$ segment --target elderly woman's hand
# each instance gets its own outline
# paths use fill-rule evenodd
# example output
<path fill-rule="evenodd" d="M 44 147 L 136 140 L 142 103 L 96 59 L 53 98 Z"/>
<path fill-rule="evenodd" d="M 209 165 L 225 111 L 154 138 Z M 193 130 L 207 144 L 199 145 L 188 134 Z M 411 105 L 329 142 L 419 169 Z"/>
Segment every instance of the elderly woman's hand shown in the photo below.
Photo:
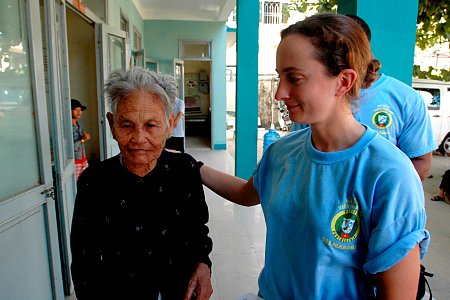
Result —
<path fill-rule="evenodd" d="M 186 294 L 184 300 L 189 300 L 193 299 L 200 300 L 205 300 L 209 299 L 213 291 L 211 283 L 211 271 L 207 264 L 199 263 L 190 280 Z"/>

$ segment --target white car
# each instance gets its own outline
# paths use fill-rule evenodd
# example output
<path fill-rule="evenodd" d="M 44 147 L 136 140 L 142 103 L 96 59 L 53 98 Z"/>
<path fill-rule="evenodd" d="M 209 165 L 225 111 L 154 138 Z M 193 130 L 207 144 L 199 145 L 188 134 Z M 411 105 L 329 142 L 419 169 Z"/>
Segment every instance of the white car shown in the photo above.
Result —
<path fill-rule="evenodd" d="M 427 106 L 430 116 L 436 141 L 439 145 L 450 131 L 450 82 L 446 82 L 434 80 L 422 79 L 413 79 L 412 87 L 422 95 Z M 450 155 L 450 137 L 447 137 L 444 143 L 444 150 Z"/>

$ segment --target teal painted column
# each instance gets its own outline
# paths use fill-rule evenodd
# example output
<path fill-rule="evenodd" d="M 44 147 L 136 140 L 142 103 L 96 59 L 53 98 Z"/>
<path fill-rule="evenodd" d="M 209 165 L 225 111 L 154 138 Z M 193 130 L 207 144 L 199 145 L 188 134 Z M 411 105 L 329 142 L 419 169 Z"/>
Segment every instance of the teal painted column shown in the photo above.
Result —
<path fill-rule="evenodd" d="M 372 36 L 371 46 L 375 57 L 380 60 L 382 64 L 381 73 L 389 75 L 411 85 L 414 60 L 414 55 L 416 35 L 416 26 L 418 10 L 418 0 L 398 0 L 394 1 L 390 0 L 362 0 L 352 1 L 340 0 L 338 8 L 339 13 L 354 13 L 356 7 L 356 14 L 365 20 L 371 28 Z M 351 1 L 353 5 L 348 5 Z"/>
<path fill-rule="evenodd" d="M 357 15 L 357 4 L 358 0 L 338 0 L 338 13 L 346 14 Z"/>
<path fill-rule="evenodd" d="M 235 172 L 236 176 L 246 179 L 249 179 L 256 165 L 257 157 L 257 127 L 258 105 L 258 40 L 259 18 L 259 0 L 237 0 L 237 24 L 236 37 L 237 41 L 236 49 L 237 53 L 236 94 L 236 115 Z"/>

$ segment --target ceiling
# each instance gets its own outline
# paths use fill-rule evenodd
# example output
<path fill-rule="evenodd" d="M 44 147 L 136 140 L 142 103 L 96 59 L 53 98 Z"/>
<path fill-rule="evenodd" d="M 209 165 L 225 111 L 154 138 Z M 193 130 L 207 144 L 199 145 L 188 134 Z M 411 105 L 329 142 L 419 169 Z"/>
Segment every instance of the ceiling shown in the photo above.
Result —
<path fill-rule="evenodd" d="M 173 20 L 209 21 L 226 21 L 230 13 L 234 8 L 236 4 L 236 0 L 132 0 L 137 9 L 144 20 L 152 19 Z"/>

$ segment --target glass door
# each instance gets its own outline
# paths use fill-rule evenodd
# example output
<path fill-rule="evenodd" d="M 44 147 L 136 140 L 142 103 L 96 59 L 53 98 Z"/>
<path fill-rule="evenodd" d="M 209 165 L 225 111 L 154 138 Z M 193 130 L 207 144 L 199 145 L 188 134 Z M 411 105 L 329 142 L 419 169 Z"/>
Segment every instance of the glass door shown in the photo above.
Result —
<path fill-rule="evenodd" d="M 173 62 L 174 72 L 174 76 L 176 80 L 178 88 L 178 98 L 182 100 L 183 101 L 185 101 L 184 94 L 184 61 L 179 59 L 174 59 Z M 183 126 L 183 128 L 186 128 L 185 119 L 184 115 L 179 122 L 182 122 Z M 186 144 L 186 139 L 185 137 L 184 142 Z M 184 145 L 185 148 L 187 146 L 185 145 Z"/>
<path fill-rule="evenodd" d="M 106 101 L 106 97 L 104 93 L 104 82 L 112 71 L 119 69 L 127 69 L 131 60 L 129 48 L 129 43 L 126 37 L 126 32 L 113 28 L 104 24 L 96 23 L 97 55 L 97 69 L 101 84 L 98 84 L 98 93 L 99 105 L 98 109 L 99 113 L 99 131 L 102 137 L 100 145 L 101 149 L 101 160 L 117 155 L 120 151 L 116 141 L 113 138 L 106 117 L 106 113 L 110 110 L 110 106 Z"/>
<path fill-rule="evenodd" d="M 2 32 L 0 39 L 0 161 L 1 168 L 0 177 L 0 247 L 1 251 L 0 268 L 0 287 L 2 299 L 64 299 L 62 283 L 61 266 L 59 258 L 58 237 L 53 189 L 49 132 L 46 100 L 39 1 L 11 0 L 2 0 L 0 4 L 0 26 Z"/>
<path fill-rule="evenodd" d="M 176 79 L 178 87 L 178 97 L 182 100 L 184 101 L 184 61 L 179 59 L 174 59 L 173 62 L 174 71 L 174 75 Z"/>
<path fill-rule="evenodd" d="M 44 43 L 44 65 L 46 80 L 47 101 L 50 115 L 49 122 L 52 152 L 52 168 L 55 190 L 56 209 L 59 235 L 63 282 L 65 294 L 70 294 L 73 289 L 70 270 L 71 259 L 70 242 L 70 231 L 76 192 L 76 187 L 71 119 L 71 111 L 69 89 L 67 53 L 66 18 L 66 6 L 58 0 L 48 0 L 45 4 L 41 2 L 41 8 L 44 13 L 41 17 L 46 26 L 46 30 L 42 32 Z"/>

